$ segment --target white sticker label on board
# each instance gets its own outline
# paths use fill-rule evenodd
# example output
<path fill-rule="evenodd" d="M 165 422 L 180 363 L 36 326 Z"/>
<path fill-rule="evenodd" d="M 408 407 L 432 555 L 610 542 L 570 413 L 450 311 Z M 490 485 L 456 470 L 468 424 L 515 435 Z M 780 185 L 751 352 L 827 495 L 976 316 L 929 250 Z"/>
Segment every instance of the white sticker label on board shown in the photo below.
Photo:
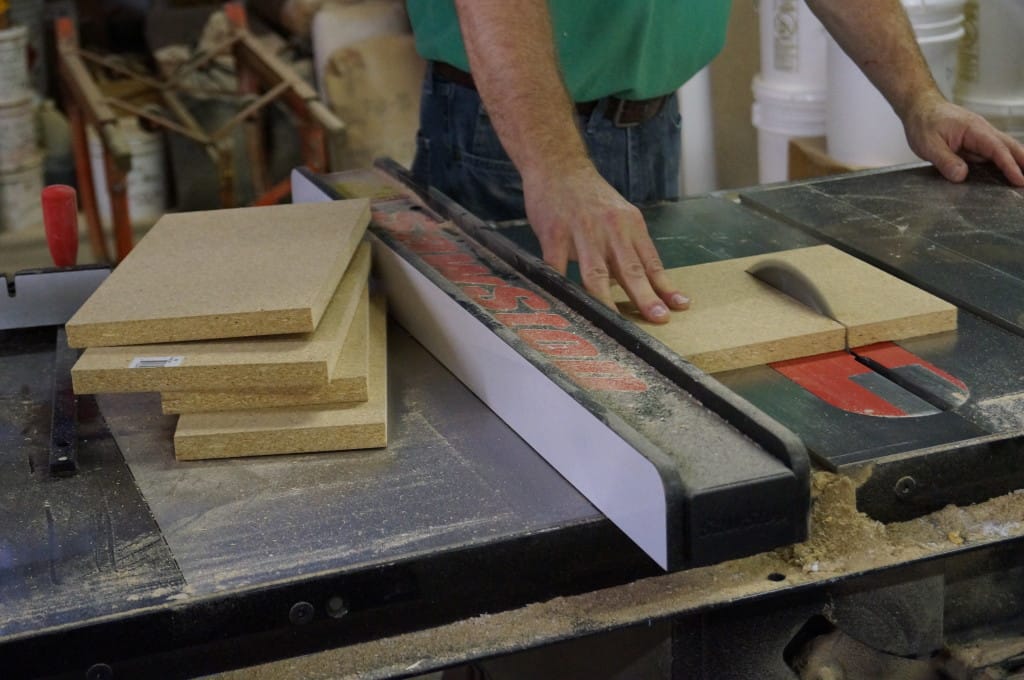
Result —
<path fill-rule="evenodd" d="M 184 356 L 166 356 L 162 357 L 135 357 L 130 363 L 129 368 L 167 368 L 180 366 L 184 360 Z"/>

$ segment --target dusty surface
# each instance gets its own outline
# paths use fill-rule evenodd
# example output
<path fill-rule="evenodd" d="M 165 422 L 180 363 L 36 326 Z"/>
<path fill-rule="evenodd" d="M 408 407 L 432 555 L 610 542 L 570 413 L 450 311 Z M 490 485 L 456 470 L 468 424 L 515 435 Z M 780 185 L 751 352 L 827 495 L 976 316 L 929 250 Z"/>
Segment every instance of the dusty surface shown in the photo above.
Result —
<path fill-rule="evenodd" d="M 809 541 L 760 555 L 713 566 L 665 575 L 578 596 L 557 599 L 498 614 L 482 616 L 433 629 L 270 664 L 220 676 L 229 677 L 381 678 L 412 671 L 424 672 L 463 660 L 557 641 L 587 633 L 594 633 L 726 602 L 896 564 L 979 543 L 1024 535 L 1024 490 L 968 507 L 951 507 L 908 522 L 884 525 L 855 510 L 855 479 L 817 472 L 813 477 L 811 531 Z"/>

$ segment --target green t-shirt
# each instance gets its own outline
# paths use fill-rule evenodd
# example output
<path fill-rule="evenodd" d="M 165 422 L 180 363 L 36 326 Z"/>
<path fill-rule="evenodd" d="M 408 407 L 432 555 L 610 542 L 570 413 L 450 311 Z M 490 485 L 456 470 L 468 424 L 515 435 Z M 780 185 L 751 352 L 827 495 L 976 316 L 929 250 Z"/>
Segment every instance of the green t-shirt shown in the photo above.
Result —
<path fill-rule="evenodd" d="M 731 7 L 731 0 L 550 0 L 549 4 L 563 78 L 574 101 L 588 101 L 611 95 L 629 99 L 643 99 L 672 92 L 712 60 L 722 48 Z M 467 58 L 452 0 L 406 0 L 419 52 L 425 59 L 445 62 L 469 71 Z"/>

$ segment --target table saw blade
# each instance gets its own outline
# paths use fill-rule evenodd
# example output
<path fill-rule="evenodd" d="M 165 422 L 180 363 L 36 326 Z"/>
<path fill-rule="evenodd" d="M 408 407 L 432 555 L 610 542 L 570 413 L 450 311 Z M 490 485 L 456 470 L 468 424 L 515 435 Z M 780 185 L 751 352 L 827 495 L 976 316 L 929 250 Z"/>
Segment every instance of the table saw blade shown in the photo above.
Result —
<path fill-rule="evenodd" d="M 829 303 L 810 278 L 790 263 L 775 259 L 766 259 L 758 262 L 746 270 L 749 274 L 825 316 L 838 321 Z"/>

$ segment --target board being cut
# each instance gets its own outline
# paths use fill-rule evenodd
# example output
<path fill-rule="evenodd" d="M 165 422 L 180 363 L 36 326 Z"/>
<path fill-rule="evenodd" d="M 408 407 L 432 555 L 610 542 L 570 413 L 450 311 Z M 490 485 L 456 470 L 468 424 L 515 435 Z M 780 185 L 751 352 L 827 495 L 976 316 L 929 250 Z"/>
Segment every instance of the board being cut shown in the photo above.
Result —
<path fill-rule="evenodd" d="M 161 395 L 162 409 L 165 414 L 196 413 L 339 403 L 344 402 L 365 401 L 367 397 L 369 311 L 369 287 L 363 292 L 350 329 L 343 345 L 336 369 L 329 383 L 322 387 L 292 391 L 247 389 L 231 391 L 166 392 Z"/>
<path fill-rule="evenodd" d="M 333 378 L 341 352 L 363 291 L 366 287 L 370 268 L 370 245 L 364 242 L 358 249 L 317 329 L 312 333 L 283 336 L 135 346 L 88 348 L 72 369 L 73 386 L 76 393 L 171 391 L 235 391 L 245 389 L 307 389 L 323 387 Z"/>
<path fill-rule="evenodd" d="M 667 270 L 668 277 L 692 299 L 690 310 L 672 313 L 668 324 L 653 324 L 642 320 L 621 289 L 615 291 L 617 305 L 648 333 L 704 371 L 711 373 L 802 357 L 887 340 L 896 340 L 956 329 L 956 307 L 831 246 L 825 245 L 722 261 Z M 830 305 L 837 320 L 829 319 L 746 273 L 757 262 L 769 259 L 787 261 L 813 281 Z"/>
<path fill-rule="evenodd" d="M 68 343 L 73 347 L 102 347 L 312 332 L 317 326 L 369 222 L 369 202 L 364 199 L 311 204 L 297 204 L 168 214 L 163 216 L 67 323 Z"/>
<path fill-rule="evenodd" d="M 188 414 L 181 415 L 174 436 L 175 455 L 180 460 L 187 460 L 375 448 L 387 446 L 387 364 L 386 313 L 383 299 L 375 296 L 371 298 L 369 346 L 368 401 L 324 406 L 279 408 L 232 412 Z"/>
<path fill-rule="evenodd" d="M 786 251 L 752 259 L 751 264 L 756 260 L 780 257 L 810 277 L 828 302 L 835 317 L 847 330 L 847 343 L 849 347 L 857 347 L 883 341 L 892 341 L 952 330 L 957 328 L 957 307 L 952 304 L 829 245 L 822 245 Z"/>

